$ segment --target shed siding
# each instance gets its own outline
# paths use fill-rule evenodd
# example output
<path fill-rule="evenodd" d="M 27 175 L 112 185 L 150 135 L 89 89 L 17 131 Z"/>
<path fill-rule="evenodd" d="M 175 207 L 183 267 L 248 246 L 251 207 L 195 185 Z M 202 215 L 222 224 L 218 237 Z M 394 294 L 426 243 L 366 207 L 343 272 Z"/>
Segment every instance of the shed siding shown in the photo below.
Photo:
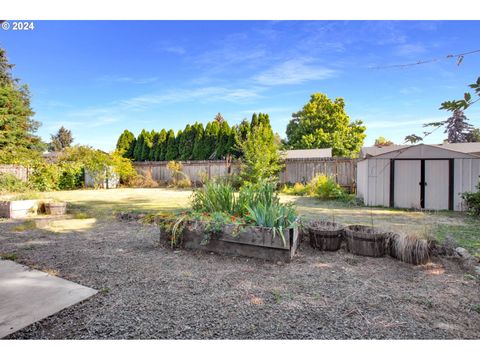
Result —
<path fill-rule="evenodd" d="M 365 203 L 366 202 L 368 198 L 368 166 L 369 160 L 365 160 L 357 163 L 357 197 L 363 199 Z"/>
<path fill-rule="evenodd" d="M 366 185 L 363 185 L 364 197 L 364 201 L 366 205 L 375 206 L 389 206 L 390 176 L 390 159 L 369 159 L 362 162 L 367 162 L 368 172 L 366 180 Z"/>
<path fill-rule="evenodd" d="M 468 191 L 475 191 L 480 179 L 480 159 L 456 159 L 454 165 L 454 210 L 459 211 L 464 211 L 465 207 L 462 199 L 461 198 L 461 193 Z"/>

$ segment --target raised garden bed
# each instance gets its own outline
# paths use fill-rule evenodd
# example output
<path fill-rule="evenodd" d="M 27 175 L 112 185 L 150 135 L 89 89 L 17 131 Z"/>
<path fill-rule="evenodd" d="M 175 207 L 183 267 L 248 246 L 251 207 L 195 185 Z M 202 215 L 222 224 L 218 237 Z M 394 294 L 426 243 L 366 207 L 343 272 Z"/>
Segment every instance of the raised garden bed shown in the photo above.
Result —
<path fill-rule="evenodd" d="M 340 249 L 344 236 L 344 226 L 333 222 L 325 221 L 312 221 L 307 224 L 307 228 L 310 240 L 311 246 L 322 251 L 336 251 Z"/>
<path fill-rule="evenodd" d="M 179 225 L 176 245 L 188 249 L 197 249 L 209 251 L 225 255 L 244 256 L 274 261 L 290 262 L 295 254 L 299 241 L 299 236 L 297 227 L 283 230 L 283 237 L 278 233 L 274 233 L 272 229 L 257 226 L 228 224 L 216 224 L 202 221 L 188 220 Z M 168 234 L 165 231 L 161 231 L 161 237 L 167 237 L 169 242 Z"/>
<path fill-rule="evenodd" d="M 10 200 L 8 201 L 0 201 L 0 217 L 7 218 L 24 218 L 33 213 L 36 213 L 37 207 L 37 200 Z"/>
<path fill-rule="evenodd" d="M 345 234 L 347 241 L 347 248 L 349 252 L 358 255 L 376 257 L 381 257 L 385 255 L 386 249 L 386 234 L 370 226 L 358 225 L 350 225 L 345 228 Z"/>

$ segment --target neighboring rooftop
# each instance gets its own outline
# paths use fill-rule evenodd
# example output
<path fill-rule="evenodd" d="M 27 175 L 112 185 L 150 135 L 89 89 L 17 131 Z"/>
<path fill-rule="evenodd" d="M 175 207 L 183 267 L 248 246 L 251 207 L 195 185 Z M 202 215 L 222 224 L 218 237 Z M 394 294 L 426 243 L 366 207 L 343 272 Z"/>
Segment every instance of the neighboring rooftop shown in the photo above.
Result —
<path fill-rule="evenodd" d="M 455 143 L 433 144 L 429 144 L 429 145 L 454 151 L 475 155 L 480 155 L 480 142 L 476 142 L 474 143 Z M 360 151 L 359 158 L 364 158 L 376 156 L 389 152 L 405 148 L 412 146 L 413 145 L 392 145 L 390 146 L 380 146 L 362 147 Z"/>
<path fill-rule="evenodd" d="M 437 146 L 445 148 L 451 150 L 466 153 L 477 155 L 480 155 L 480 142 L 474 142 L 470 143 L 448 143 L 437 145 Z"/>
<path fill-rule="evenodd" d="M 317 158 L 328 158 L 332 157 L 332 148 L 325 148 L 323 149 L 307 149 L 291 150 L 287 150 L 283 153 L 285 153 L 285 158 L 288 159 L 294 159 Z"/>

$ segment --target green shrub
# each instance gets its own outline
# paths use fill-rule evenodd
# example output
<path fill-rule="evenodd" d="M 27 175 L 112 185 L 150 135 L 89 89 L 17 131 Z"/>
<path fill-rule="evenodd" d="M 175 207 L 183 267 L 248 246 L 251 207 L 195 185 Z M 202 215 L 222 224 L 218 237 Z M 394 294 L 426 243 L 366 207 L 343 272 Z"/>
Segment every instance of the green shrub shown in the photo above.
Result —
<path fill-rule="evenodd" d="M 35 164 L 33 168 L 33 172 L 29 176 L 29 183 L 32 188 L 39 191 L 47 191 L 58 190 L 58 185 L 60 177 L 60 170 L 58 166 L 54 164 L 50 164 L 43 161 Z"/>
<path fill-rule="evenodd" d="M 179 188 L 190 188 L 192 187 L 192 183 L 190 179 L 188 178 L 184 178 L 186 179 L 181 179 L 177 181 L 176 186 Z"/>
<path fill-rule="evenodd" d="M 297 182 L 292 186 L 284 185 L 281 191 L 283 193 L 290 195 L 304 196 L 310 194 L 310 190 L 308 186 Z"/>
<path fill-rule="evenodd" d="M 303 196 L 308 195 L 317 197 L 323 200 L 332 199 L 337 199 L 342 200 L 351 201 L 353 195 L 348 194 L 340 185 L 338 185 L 334 179 L 324 174 L 319 174 L 312 179 L 309 183 L 305 185 L 300 183 L 296 183 L 292 186 L 285 185 L 282 189 L 282 192 L 291 195 L 296 195 Z"/>
<path fill-rule="evenodd" d="M 29 190 L 29 187 L 27 183 L 19 179 L 14 175 L 9 173 L 0 173 L 0 193 L 20 192 L 24 192 Z"/>
<path fill-rule="evenodd" d="M 476 216 L 480 216 L 480 183 L 476 186 L 478 191 L 474 192 L 465 192 L 461 194 L 462 199 L 464 200 L 467 207 L 468 212 L 472 215 Z"/>
<path fill-rule="evenodd" d="M 310 181 L 308 185 L 310 189 L 310 193 L 315 196 L 321 199 L 341 199 L 345 197 L 346 193 L 342 187 L 336 183 L 334 179 L 324 174 L 320 174 L 315 177 Z"/>
<path fill-rule="evenodd" d="M 58 187 L 61 190 L 70 190 L 77 189 L 83 187 L 84 181 L 84 169 L 81 164 L 73 163 L 63 163 L 60 168 L 61 174 L 59 178 Z"/>

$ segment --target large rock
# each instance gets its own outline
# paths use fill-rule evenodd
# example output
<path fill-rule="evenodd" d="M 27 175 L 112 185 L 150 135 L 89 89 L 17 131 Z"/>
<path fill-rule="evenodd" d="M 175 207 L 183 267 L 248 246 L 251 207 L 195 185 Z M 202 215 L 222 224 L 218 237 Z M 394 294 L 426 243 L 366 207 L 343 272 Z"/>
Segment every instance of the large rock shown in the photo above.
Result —
<path fill-rule="evenodd" d="M 466 249 L 461 247 L 457 247 L 455 250 L 457 254 L 461 256 L 462 258 L 469 259 L 473 257 Z"/>

